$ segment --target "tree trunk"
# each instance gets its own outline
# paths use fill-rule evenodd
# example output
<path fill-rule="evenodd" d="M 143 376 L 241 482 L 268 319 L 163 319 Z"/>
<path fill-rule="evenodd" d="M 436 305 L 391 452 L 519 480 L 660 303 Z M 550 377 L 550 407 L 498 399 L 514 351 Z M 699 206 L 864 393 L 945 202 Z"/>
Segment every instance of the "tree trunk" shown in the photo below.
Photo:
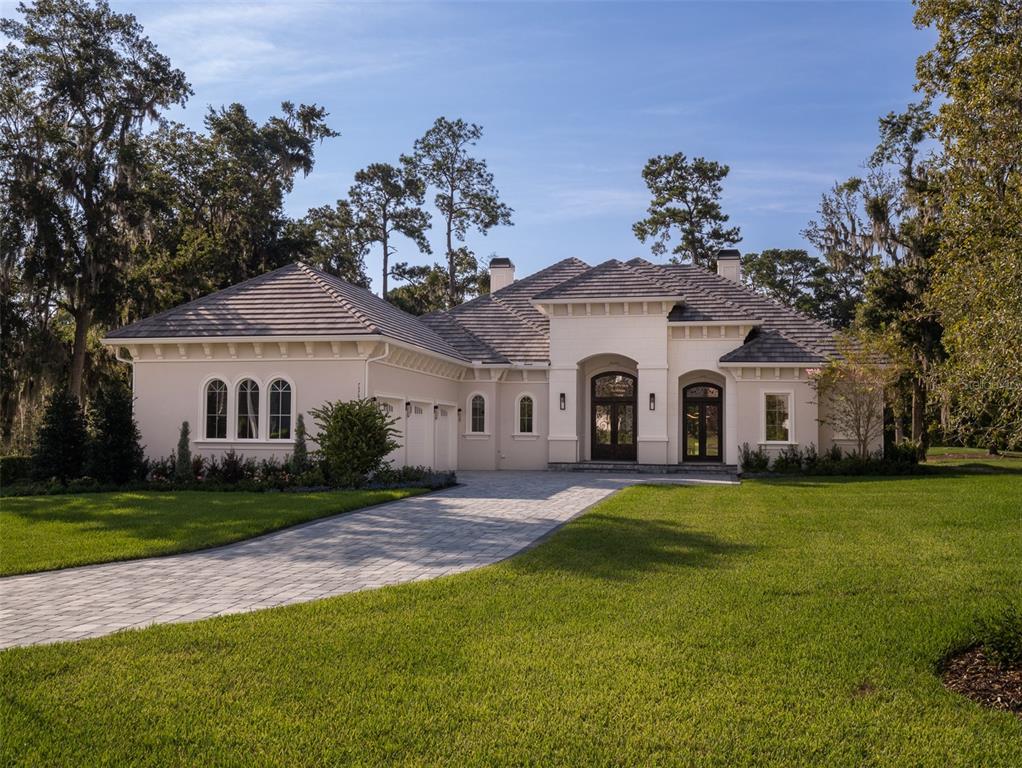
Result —
<path fill-rule="evenodd" d="M 82 398 L 82 388 L 86 355 L 87 337 L 92 318 L 92 311 L 88 308 L 79 308 L 74 312 L 75 326 L 75 333 L 73 345 L 68 390 L 80 402 Z"/>
<path fill-rule="evenodd" d="M 928 441 L 928 432 L 926 425 L 927 392 L 924 384 L 919 377 L 913 377 L 912 390 L 912 440 L 919 444 L 921 452 L 925 455 Z"/>
<path fill-rule="evenodd" d="M 449 274 L 449 308 L 456 306 L 456 288 L 455 259 L 452 240 L 452 216 L 448 215 L 447 220 L 446 239 Z"/>
<path fill-rule="evenodd" d="M 385 301 L 387 298 L 388 288 L 389 254 L 388 235 L 385 228 L 382 237 L 383 254 L 382 259 L 383 270 L 382 281 L 382 289 L 381 296 Z"/>

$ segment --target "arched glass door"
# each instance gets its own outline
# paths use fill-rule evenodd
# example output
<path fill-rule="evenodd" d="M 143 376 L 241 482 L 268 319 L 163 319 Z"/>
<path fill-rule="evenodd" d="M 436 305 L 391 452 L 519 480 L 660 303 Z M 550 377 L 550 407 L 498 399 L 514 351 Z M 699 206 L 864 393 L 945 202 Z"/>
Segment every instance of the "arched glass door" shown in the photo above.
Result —
<path fill-rule="evenodd" d="M 595 461 L 636 461 L 636 416 L 637 394 L 636 377 L 627 373 L 611 372 L 598 375 L 592 379 L 591 398 L 591 458 Z"/>
<path fill-rule="evenodd" d="M 723 407 L 722 388 L 716 385 L 707 383 L 699 383 L 686 386 L 683 391 L 682 429 L 683 461 L 693 461 L 718 462 L 723 460 L 722 428 L 723 424 Z"/>

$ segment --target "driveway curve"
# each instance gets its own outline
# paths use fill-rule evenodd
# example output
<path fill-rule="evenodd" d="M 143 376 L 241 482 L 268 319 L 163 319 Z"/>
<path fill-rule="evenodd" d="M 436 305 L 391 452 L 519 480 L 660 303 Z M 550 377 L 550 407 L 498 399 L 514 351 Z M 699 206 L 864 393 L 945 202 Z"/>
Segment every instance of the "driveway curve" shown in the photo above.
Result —
<path fill-rule="evenodd" d="M 506 471 L 458 473 L 462 486 L 316 521 L 219 548 L 171 556 L 88 566 L 0 579 L 0 648 L 89 638 L 157 623 L 182 622 L 308 601 L 381 586 L 439 577 L 491 564 L 515 554 L 625 485 L 641 482 L 679 482 L 671 476 Z"/>

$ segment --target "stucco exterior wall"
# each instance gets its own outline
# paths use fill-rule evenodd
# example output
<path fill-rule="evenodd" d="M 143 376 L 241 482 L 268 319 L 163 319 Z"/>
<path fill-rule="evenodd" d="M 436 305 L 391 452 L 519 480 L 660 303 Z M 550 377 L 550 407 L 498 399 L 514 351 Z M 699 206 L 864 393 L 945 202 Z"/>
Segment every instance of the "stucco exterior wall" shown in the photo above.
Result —
<path fill-rule="evenodd" d="M 231 449 L 240 454 L 257 458 L 283 457 L 290 453 L 293 441 L 241 440 L 231 438 L 236 434 L 238 383 L 249 377 L 259 384 L 260 439 L 267 434 L 267 388 L 273 379 L 282 378 L 292 383 L 293 411 L 295 420 L 299 412 L 304 413 L 307 429 L 313 433 L 314 427 L 307 412 L 328 400 L 357 398 L 364 375 L 364 364 L 360 361 L 324 359 L 316 360 L 281 359 L 269 360 L 164 360 L 137 361 L 133 367 L 134 409 L 146 454 L 152 458 L 166 456 L 175 449 L 182 421 L 189 422 L 194 453 L 206 456 L 219 456 Z M 215 378 L 223 380 L 228 386 L 228 439 L 210 440 L 204 437 L 204 392 L 206 383 Z"/>
<path fill-rule="evenodd" d="M 773 378 L 769 380 L 740 380 L 735 383 L 738 394 L 738 406 L 740 413 L 737 438 L 738 444 L 748 443 L 752 448 L 763 447 L 772 457 L 789 445 L 794 444 L 804 449 L 813 443 L 819 450 L 821 446 L 817 407 L 815 401 L 815 392 L 804 379 L 794 379 L 796 369 L 788 368 L 781 371 L 787 371 L 790 378 Z M 786 443 L 765 441 L 765 397 L 767 393 L 785 394 L 791 398 L 790 425 L 790 440 Z"/>

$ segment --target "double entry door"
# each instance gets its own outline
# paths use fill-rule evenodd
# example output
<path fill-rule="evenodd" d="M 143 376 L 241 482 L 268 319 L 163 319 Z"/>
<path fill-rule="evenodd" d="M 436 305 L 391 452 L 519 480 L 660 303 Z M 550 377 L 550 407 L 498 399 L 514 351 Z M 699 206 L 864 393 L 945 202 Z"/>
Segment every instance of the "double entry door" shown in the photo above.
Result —
<path fill-rule="evenodd" d="M 692 462 L 721 462 L 723 457 L 722 432 L 723 400 L 721 387 L 712 384 L 700 383 L 686 386 L 683 391 L 682 421 L 683 437 L 683 461 Z"/>
<path fill-rule="evenodd" d="M 591 392 L 591 460 L 596 461 L 636 461 L 636 417 L 637 395 L 636 378 L 628 373 L 611 372 L 598 375 L 592 379 Z"/>

